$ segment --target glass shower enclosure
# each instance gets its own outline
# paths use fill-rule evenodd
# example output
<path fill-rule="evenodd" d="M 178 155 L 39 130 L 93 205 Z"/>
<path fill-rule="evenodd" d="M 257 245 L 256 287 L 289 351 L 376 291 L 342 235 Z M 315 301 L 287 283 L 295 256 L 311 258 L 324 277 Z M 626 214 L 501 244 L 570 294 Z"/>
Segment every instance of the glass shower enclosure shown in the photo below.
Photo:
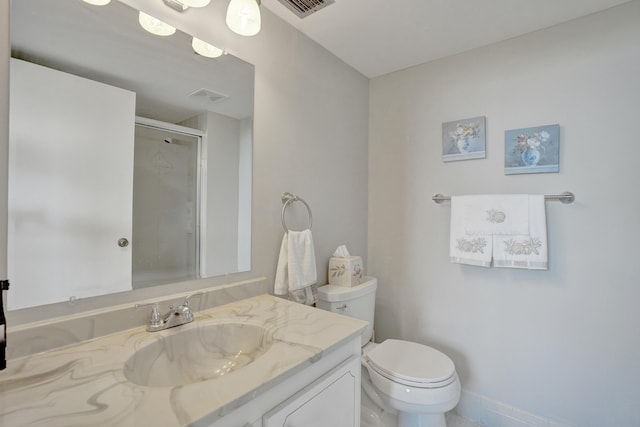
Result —
<path fill-rule="evenodd" d="M 149 125 L 137 123 L 135 133 L 134 157 L 133 199 L 132 268 L 132 288 L 138 289 L 153 285 L 196 279 L 199 277 L 199 216 L 200 172 L 198 167 L 200 155 L 201 136 Z"/>

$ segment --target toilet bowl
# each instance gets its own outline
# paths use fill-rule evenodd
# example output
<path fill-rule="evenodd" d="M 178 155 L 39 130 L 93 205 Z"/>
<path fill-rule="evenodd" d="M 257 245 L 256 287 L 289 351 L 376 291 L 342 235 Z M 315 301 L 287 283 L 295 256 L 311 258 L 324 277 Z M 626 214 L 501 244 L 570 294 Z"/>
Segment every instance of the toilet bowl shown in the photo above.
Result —
<path fill-rule="evenodd" d="M 367 371 L 369 377 L 362 380 L 371 381 L 377 394 L 383 405 L 398 412 L 398 427 L 446 427 L 444 413 L 454 408 L 459 401 L 461 388 L 459 380 L 452 361 L 444 354 L 430 347 L 412 342 L 390 339 L 363 353 L 362 365 Z M 366 393 L 368 388 L 363 387 Z"/>
<path fill-rule="evenodd" d="M 453 362 L 443 353 L 428 346 L 413 342 L 394 339 L 389 339 L 379 344 L 369 342 L 373 335 L 373 321 L 377 280 L 368 276 L 361 285 L 350 287 L 328 285 L 318 288 L 318 307 L 323 309 L 369 321 L 371 325 L 363 332 L 362 341 L 363 351 L 361 360 L 363 372 L 362 379 L 362 389 L 372 403 L 381 407 L 382 412 L 397 412 L 398 427 L 446 427 L 444 413 L 454 408 L 459 402 L 461 387 Z"/>

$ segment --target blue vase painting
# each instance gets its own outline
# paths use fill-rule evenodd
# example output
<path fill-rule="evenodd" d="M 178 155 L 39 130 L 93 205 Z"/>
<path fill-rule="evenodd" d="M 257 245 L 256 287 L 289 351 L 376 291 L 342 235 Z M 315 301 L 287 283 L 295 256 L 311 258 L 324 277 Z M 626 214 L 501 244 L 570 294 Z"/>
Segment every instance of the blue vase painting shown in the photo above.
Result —
<path fill-rule="evenodd" d="M 456 140 L 456 146 L 459 152 L 463 154 L 471 152 L 473 147 L 473 138 L 469 137 L 462 137 Z"/>
<path fill-rule="evenodd" d="M 443 138 L 442 142 L 443 150 L 443 161 L 447 162 L 450 161 L 486 158 L 485 143 L 485 117 L 476 117 L 474 118 L 466 119 L 443 123 L 442 132 Z"/>
<path fill-rule="evenodd" d="M 521 155 L 522 161 L 525 166 L 536 166 L 539 162 L 541 158 L 541 154 L 538 148 L 528 148 L 523 151 Z"/>
<path fill-rule="evenodd" d="M 505 174 L 519 174 L 540 173 L 559 172 L 559 126 L 558 124 L 519 129 L 505 131 Z"/>

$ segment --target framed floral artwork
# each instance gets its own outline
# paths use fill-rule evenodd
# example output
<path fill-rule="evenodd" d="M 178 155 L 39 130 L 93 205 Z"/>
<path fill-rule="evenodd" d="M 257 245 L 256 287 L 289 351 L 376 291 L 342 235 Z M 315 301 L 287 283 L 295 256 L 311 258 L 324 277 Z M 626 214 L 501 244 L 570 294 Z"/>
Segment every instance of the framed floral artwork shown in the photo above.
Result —
<path fill-rule="evenodd" d="M 474 118 L 459 120 L 443 123 L 442 128 L 442 139 L 443 161 L 447 162 L 452 161 L 473 159 L 486 158 L 485 117 L 476 117 Z"/>
<path fill-rule="evenodd" d="M 510 130 L 505 131 L 505 175 L 516 174 L 549 173 L 559 172 L 559 124 L 541 126 Z"/>

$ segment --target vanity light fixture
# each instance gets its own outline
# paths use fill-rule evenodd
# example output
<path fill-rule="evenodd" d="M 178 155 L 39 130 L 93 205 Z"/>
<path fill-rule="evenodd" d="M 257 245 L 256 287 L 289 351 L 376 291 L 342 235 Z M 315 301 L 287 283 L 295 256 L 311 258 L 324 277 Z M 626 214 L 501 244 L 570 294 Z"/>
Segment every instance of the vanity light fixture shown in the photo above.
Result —
<path fill-rule="evenodd" d="M 110 0 L 82 0 L 85 2 L 92 5 L 101 6 L 108 5 L 106 4 L 110 3 Z"/>
<path fill-rule="evenodd" d="M 210 0 L 162 0 L 166 5 L 179 12 L 183 12 L 191 7 L 195 8 L 199 8 L 207 6 L 210 2 Z"/>
<path fill-rule="evenodd" d="M 152 16 L 140 11 L 139 14 L 139 23 L 145 30 L 155 35 L 164 36 L 170 36 L 176 32 L 176 28 Z M 202 40 L 194 37 L 192 39 L 192 48 L 199 55 L 210 58 L 215 58 L 219 57 L 225 53 L 225 51 Z M 175 0 L 164 0 L 166 4 L 173 8 L 176 4 L 182 7 L 183 2 L 178 2 Z M 209 0 L 189 0 L 190 2 L 199 4 L 206 6 Z M 189 7 L 185 7 L 182 11 L 186 10 Z M 170 1 L 174 5 L 169 5 Z"/>
<path fill-rule="evenodd" d="M 210 0 L 178 0 L 179 2 L 188 7 L 192 7 L 196 8 L 203 7 L 207 6 L 210 2 Z"/>
<path fill-rule="evenodd" d="M 152 16 L 140 11 L 139 14 L 139 22 L 142 27 L 149 32 L 156 35 L 163 36 L 168 36 L 173 34 L 176 32 L 176 28 L 169 25 Z"/>
<path fill-rule="evenodd" d="M 164 3 L 171 8 L 181 13 L 187 10 L 189 7 L 182 2 L 177 0 L 163 0 Z"/>
<path fill-rule="evenodd" d="M 252 36 L 256 34 L 260 31 L 261 23 L 260 6 L 260 0 L 231 0 L 228 6 L 226 16 L 226 24 L 232 31 L 240 35 L 247 36 Z"/>
<path fill-rule="evenodd" d="M 206 42 L 195 37 L 193 37 L 192 43 L 192 47 L 196 53 L 200 54 L 199 55 L 211 58 L 215 58 L 221 56 L 224 52 L 223 50 Z"/>

